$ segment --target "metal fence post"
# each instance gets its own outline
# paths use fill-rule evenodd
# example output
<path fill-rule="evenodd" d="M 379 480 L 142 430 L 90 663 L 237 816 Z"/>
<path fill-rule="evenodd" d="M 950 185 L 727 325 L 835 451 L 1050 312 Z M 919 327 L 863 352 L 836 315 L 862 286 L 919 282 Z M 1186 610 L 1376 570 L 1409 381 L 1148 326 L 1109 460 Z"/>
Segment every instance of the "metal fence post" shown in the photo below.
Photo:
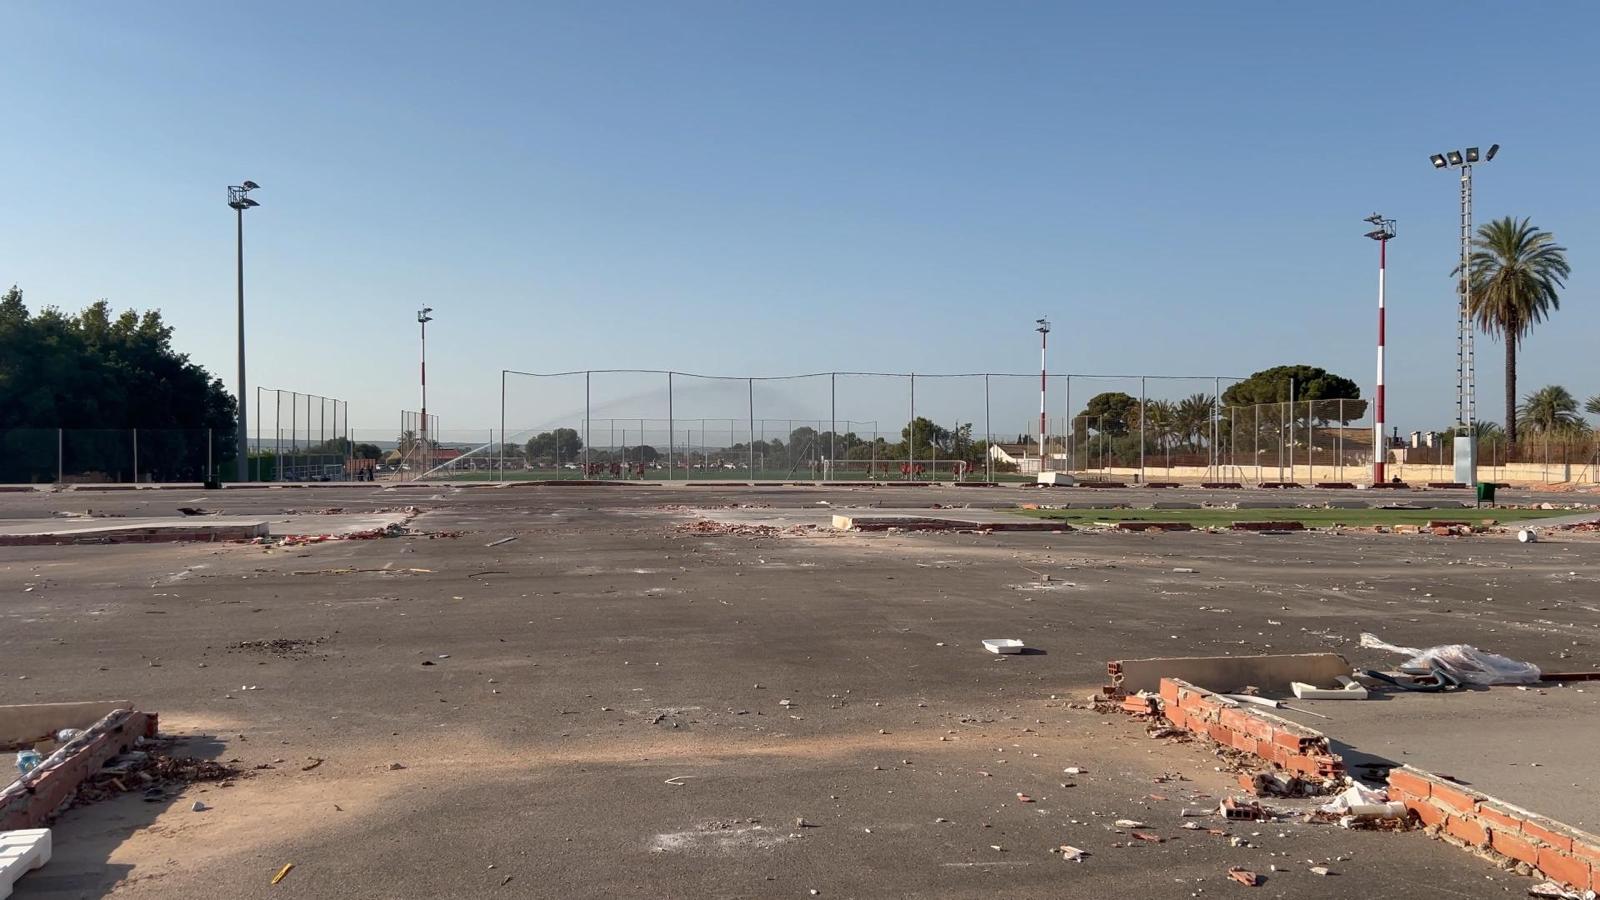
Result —
<path fill-rule="evenodd" d="M 914 452 L 915 426 L 916 419 L 915 412 L 915 374 L 910 372 L 909 379 L 910 419 L 908 423 L 907 442 L 907 467 L 906 478 L 910 478 L 914 468 Z"/>
<path fill-rule="evenodd" d="M 498 449 L 498 480 L 504 482 L 504 454 L 506 438 L 505 426 L 506 420 L 506 390 L 507 372 L 503 368 L 501 381 L 500 414 L 501 443 Z"/>
<path fill-rule="evenodd" d="M 836 415 L 836 381 L 837 373 L 830 373 L 830 459 L 825 475 L 826 480 L 833 481 L 833 474 L 836 463 L 837 422 Z"/>
<path fill-rule="evenodd" d="M 993 465 L 993 437 L 990 404 L 990 375 L 984 374 L 985 400 L 985 413 L 986 435 L 985 447 L 986 463 L 986 481 L 994 482 Z"/>
<path fill-rule="evenodd" d="M 1140 376 L 1140 415 L 1139 454 L 1140 478 L 1141 484 L 1147 483 L 1145 436 L 1145 425 L 1147 414 L 1146 377 Z"/>
<path fill-rule="evenodd" d="M 585 371 L 585 401 L 583 454 L 584 476 L 588 478 L 589 450 L 592 439 L 590 395 L 591 372 Z"/>
<path fill-rule="evenodd" d="M 748 426 L 749 430 L 748 441 L 748 457 L 749 477 L 753 484 L 757 479 L 755 464 L 755 426 L 753 392 L 753 378 L 749 378 L 747 382 L 748 416 Z"/>
<path fill-rule="evenodd" d="M 58 474 L 57 483 L 64 483 L 64 429 L 58 427 L 58 446 L 57 450 L 58 464 Z"/>
<path fill-rule="evenodd" d="M 207 428 L 207 457 L 206 476 L 204 480 L 208 481 L 212 480 L 213 464 L 213 432 L 211 428 Z"/>
<path fill-rule="evenodd" d="M 674 464 L 673 458 L 675 443 L 675 423 L 673 407 L 673 374 L 670 370 L 667 374 L 668 396 L 668 436 L 669 440 L 668 469 L 668 481 L 673 480 Z"/>
<path fill-rule="evenodd" d="M 138 445 L 138 428 L 132 429 L 133 476 L 133 481 L 136 485 L 139 480 Z"/>
<path fill-rule="evenodd" d="M 1064 394 L 1067 423 L 1066 424 L 1066 439 L 1068 446 L 1068 472 L 1075 470 L 1075 434 L 1074 421 L 1071 411 L 1071 375 L 1067 374 Z"/>

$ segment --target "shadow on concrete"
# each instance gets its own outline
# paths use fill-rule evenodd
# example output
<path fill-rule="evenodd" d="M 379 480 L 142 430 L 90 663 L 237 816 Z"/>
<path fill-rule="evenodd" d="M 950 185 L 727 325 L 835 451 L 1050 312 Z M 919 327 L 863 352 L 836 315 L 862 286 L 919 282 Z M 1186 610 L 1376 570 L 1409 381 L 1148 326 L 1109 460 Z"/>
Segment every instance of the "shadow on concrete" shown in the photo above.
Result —
<path fill-rule="evenodd" d="M 110 861 L 117 849 L 134 834 L 151 826 L 162 813 L 180 802 L 190 802 L 183 796 L 190 785 L 175 783 L 164 785 L 160 797 L 146 797 L 143 788 L 136 788 L 107 799 L 68 809 L 48 825 L 52 830 L 53 854 L 49 863 L 17 880 L 10 900 L 56 900 L 110 896 L 121 883 L 141 877 L 134 865 Z M 168 756 L 215 760 L 225 751 L 225 744 L 211 736 L 198 735 L 181 738 L 161 750 Z"/>

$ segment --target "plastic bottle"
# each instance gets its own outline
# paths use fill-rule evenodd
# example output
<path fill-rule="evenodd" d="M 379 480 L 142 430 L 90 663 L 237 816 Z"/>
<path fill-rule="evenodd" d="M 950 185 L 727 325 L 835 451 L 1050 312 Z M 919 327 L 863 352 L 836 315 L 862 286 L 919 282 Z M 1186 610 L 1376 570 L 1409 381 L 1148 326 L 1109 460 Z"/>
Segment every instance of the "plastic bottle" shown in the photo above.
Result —
<path fill-rule="evenodd" d="M 43 760 L 42 756 L 36 751 L 31 749 L 18 752 L 16 762 L 19 773 L 25 775 L 31 770 L 37 767 Z"/>

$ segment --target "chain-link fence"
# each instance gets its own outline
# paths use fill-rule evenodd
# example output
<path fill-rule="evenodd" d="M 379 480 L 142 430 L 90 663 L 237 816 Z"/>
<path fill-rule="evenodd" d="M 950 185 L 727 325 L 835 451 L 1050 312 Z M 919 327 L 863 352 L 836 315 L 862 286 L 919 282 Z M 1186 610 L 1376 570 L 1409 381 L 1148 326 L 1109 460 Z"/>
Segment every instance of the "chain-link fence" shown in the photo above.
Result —
<path fill-rule="evenodd" d="M 595 370 L 548 374 L 503 372 L 501 433 L 509 439 L 483 448 L 498 478 L 616 478 L 783 480 L 1032 480 L 1041 471 L 1078 471 L 1123 466 L 1130 425 L 1137 426 L 1139 403 L 1196 406 L 1214 412 L 1216 392 L 1236 378 L 1194 377 L 981 374 L 947 375 L 841 372 L 779 377 L 731 377 L 644 370 Z"/>

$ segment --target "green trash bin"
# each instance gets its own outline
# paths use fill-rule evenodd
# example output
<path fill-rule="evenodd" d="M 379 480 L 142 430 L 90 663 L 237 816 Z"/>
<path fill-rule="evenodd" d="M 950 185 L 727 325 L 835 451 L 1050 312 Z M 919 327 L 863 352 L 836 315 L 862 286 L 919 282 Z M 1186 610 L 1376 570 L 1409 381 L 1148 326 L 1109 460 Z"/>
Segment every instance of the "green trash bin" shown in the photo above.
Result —
<path fill-rule="evenodd" d="M 1495 501 L 1496 484 L 1489 482 L 1479 482 L 1476 486 L 1476 496 L 1479 504 L 1488 503 L 1492 505 Z"/>

